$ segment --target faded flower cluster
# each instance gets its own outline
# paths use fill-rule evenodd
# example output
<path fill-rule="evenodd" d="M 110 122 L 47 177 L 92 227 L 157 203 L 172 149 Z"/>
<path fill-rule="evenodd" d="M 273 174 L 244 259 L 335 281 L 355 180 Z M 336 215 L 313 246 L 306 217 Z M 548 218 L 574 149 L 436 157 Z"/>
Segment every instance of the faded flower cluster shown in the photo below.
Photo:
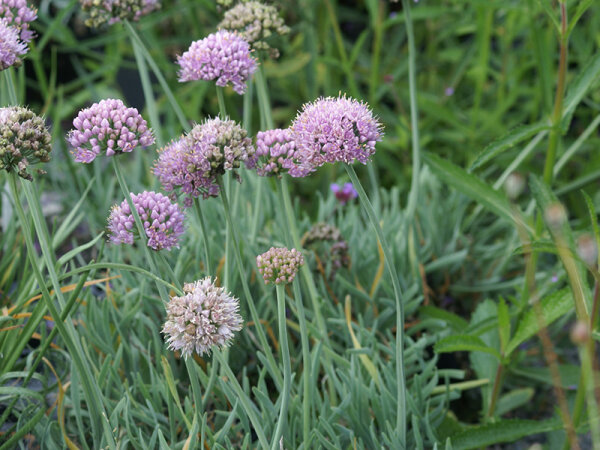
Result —
<path fill-rule="evenodd" d="M 277 284 L 285 284 L 292 283 L 299 269 L 304 263 L 303 255 L 297 249 L 278 248 L 272 247 L 266 252 L 256 257 L 256 261 L 259 271 L 262 276 L 266 284 L 272 283 Z"/>
<path fill-rule="evenodd" d="M 173 202 L 166 196 L 160 193 L 145 191 L 139 194 L 130 194 L 132 202 L 137 211 L 144 228 L 148 240 L 147 245 L 154 250 L 169 249 L 177 246 L 180 238 L 184 231 L 184 215 L 179 205 Z M 115 244 L 133 244 L 137 230 L 132 212 L 126 199 L 125 200 L 119 205 L 114 205 L 108 220 L 109 240 Z"/>
<path fill-rule="evenodd" d="M 9 172 L 16 171 L 21 178 L 32 180 L 31 176 L 27 171 L 28 165 L 50 161 L 51 143 L 51 137 L 43 119 L 25 107 L 13 106 L 0 108 L 0 170 L 5 170 Z"/>
<path fill-rule="evenodd" d="M 73 153 L 76 162 L 91 163 L 101 152 L 105 152 L 107 156 L 112 156 L 117 153 L 130 152 L 138 146 L 146 147 L 154 143 L 154 137 L 146 122 L 136 109 L 126 107 L 122 101 L 117 99 L 105 99 L 85 109 L 81 110 L 73 122 L 74 129 L 69 132 L 67 139 L 74 149 Z"/>
<path fill-rule="evenodd" d="M 184 296 L 172 296 L 167 306 L 167 319 L 161 331 L 166 335 L 169 349 L 181 352 L 185 359 L 195 353 L 201 356 L 205 353 L 209 354 L 213 346 L 222 347 L 228 346 L 233 338 L 235 332 L 241 330 L 243 322 L 239 312 L 239 301 L 221 287 L 215 286 L 210 277 L 183 286 Z"/>
<path fill-rule="evenodd" d="M 160 0 L 80 0 L 83 12 L 88 16 L 84 23 L 90 27 L 100 27 L 104 25 L 110 25 L 123 20 L 127 20 L 138 21 L 141 17 L 150 13 L 160 8 Z"/>

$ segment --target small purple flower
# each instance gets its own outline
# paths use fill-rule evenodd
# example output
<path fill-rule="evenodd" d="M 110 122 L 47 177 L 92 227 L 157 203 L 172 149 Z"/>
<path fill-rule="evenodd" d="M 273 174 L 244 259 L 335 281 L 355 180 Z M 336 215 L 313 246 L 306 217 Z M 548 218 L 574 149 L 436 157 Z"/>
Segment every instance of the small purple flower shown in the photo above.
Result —
<path fill-rule="evenodd" d="M 35 35 L 35 33 L 29 29 L 29 23 L 33 21 L 38 17 L 35 9 L 28 6 L 26 0 L 0 0 L 0 18 L 6 21 L 6 25 L 16 28 L 20 35 L 20 39 L 26 43 L 30 42 Z"/>
<path fill-rule="evenodd" d="M 217 86 L 224 87 L 230 83 L 238 94 L 243 94 L 246 89 L 246 83 L 256 69 L 257 65 L 256 60 L 251 55 L 250 45 L 236 33 L 225 30 L 221 30 L 201 40 L 194 41 L 186 52 L 179 56 L 177 62 L 180 66 L 179 77 L 180 82 L 200 80 L 216 80 Z"/>
<path fill-rule="evenodd" d="M 201 357 L 205 353 L 209 354 L 213 346 L 222 347 L 229 346 L 234 336 L 234 332 L 241 330 L 243 322 L 242 318 L 238 312 L 239 306 L 239 301 L 221 287 L 215 286 L 210 277 L 192 283 L 184 284 L 184 296 L 172 296 L 167 306 L 167 319 L 161 332 L 167 336 L 168 348 L 174 351 L 180 351 L 186 359 L 195 352 Z"/>
<path fill-rule="evenodd" d="M 261 176 L 279 176 L 287 171 L 293 177 L 303 177 L 307 175 L 311 172 L 311 168 L 303 166 L 301 162 L 298 158 L 295 141 L 293 139 L 293 135 L 290 129 L 273 129 L 258 132 L 256 138 L 256 156 L 258 157 L 257 168 L 257 173 Z"/>
<path fill-rule="evenodd" d="M 73 122 L 74 129 L 69 132 L 67 139 L 74 149 L 75 162 L 91 163 L 101 152 L 105 152 L 107 156 L 112 156 L 118 153 L 130 152 L 139 146 L 147 147 L 153 144 L 155 140 L 152 132 L 148 127 L 147 123 L 135 108 L 127 108 L 121 100 L 115 99 L 105 99 L 85 109 L 81 110 Z"/>
<path fill-rule="evenodd" d="M 350 200 L 354 199 L 358 197 L 358 193 L 353 186 L 354 185 L 351 182 L 345 183 L 343 187 L 341 187 L 336 183 L 332 183 L 330 187 L 331 190 L 334 194 L 338 201 L 343 204 L 347 203 Z"/>
<path fill-rule="evenodd" d="M 299 269 L 304 263 L 303 255 L 296 249 L 289 250 L 286 248 L 278 248 L 272 247 L 266 252 L 256 257 L 256 263 L 260 273 L 263 277 L 266 284 L 272 283 L 277 284 L 285 284 L 292 283 Z"/>
<path fill-rule="evenodd" d="M 177 246 L 180 238 L 184 231 L 184 215 L 179 205 L 160 193 L 144 191 L 140 194 L 129 193 L 133 203 L 139 215 L 148 239 L 148 246 L 154 250 L 169 249 Z M 134 235 L 137 231 L 133 215 L 126 200 L 119 205 L 114 205 L 108 220 L 109 239 L 114 244 L 126 243 L 131 245 L 134 241 Z"/>
<path fill-rule="evenodd" d="M 453 87 L 449 86 L 450 87 L 446 87 L 445 92 L 444 90 L 445 96 L 449 97 L 453 95 L 454 93 L 455 92 Z"/>
<path fill-rule="evenodd" d="M 21 56 L 25 55 L 28 51 L 28 48 L 26 44 L 20 40 L 18 28 L 8 25 L 7 19 L 2 19 L 0 22 L 0 71 L 4 70 L 12 66 L 18 67 L 21 63 Z"/>
<path fill-rule="evenodd" d="M 247 132 L 234 121 L 215 118 L 195 126 L 188 134 L 159 151 L 159 157 L 155 164 L 154 172 L 167 192 L 171 192 L 180 186 L 183 193 L 188 196 L 183 204 L 187 207 L 191 206 L 193 198 L 198 198 L 201 194 L 205 198 L 218 196 L 219 192 L 217 177 L 227 170 L 233 171 L 241 166 L 242 161 L 249 168 L 253 168 L 256 163 L 255 151 L 251 141 L 247 136 Z"/>
<path fill-rule="evenodd" d="M 344 96 L 336 98 L 321 98 L 312 103 L 304 105 L 302 112 L 298 114 L 291 127 L 298 150 L 304 165 L 317 168 L 326 163 L 342 162 L 352 164 L 357 161 L 366 164 L 375 151 L 375 145 L 382 137 L 381 125 L 373 115 L 367 104 Z"/>

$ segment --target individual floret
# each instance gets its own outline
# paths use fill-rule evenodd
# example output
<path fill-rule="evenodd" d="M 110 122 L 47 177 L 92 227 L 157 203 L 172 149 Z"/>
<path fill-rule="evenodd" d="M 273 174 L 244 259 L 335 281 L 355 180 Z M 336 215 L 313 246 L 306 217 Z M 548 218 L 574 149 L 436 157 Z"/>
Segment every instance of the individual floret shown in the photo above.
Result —
<path fill-rule="evenodd" d="M 137 211 L 146 233 L 148 247 L 157 250 L 165 249 L 169 250 L 174 247 L 178 246 L 179 240 L 184 231 L 184 215 L 179 205 L 173 202 L 166 196 L 160 193 L 144 191 L 140 194 L 130 194 L 133 203 Z M 137 235 L 137 228 L 127 200 L 125 200 L 119 205 L 114 205 L 108 220 L 109 239 L 114 244 L 133 244 L 135 235 Z"/>
<path fill-rule="evenodd" d="M 200 40 L 193 42 L 187 51 L 178 57 L 177 62 L 180 66 L 179 75 L 179 82 L 202 80 L 216 80 L 217 86 L 223 87 L 231 84 L 238 94 L 243 94 L 246 89 L 246 83 L 256 69 L 256 60 L 252 57 L 249 44 L 236 33 L 225 30 L 221 30 Z"/>
<path fill-rule="evenodd" d="M 286 248 L 278 248 L 272 247 L 266 252 L 256 257 L 256 261 L 259 271 L 262 276 L 266 284 L 272 283 L 277 284 L 285 284 L 292 283 L 299 269 L 304 263 L 303 255 L 295 249 L 290 250 Z"/>
<path fill-rule="evenodd" d="M 242 318 L 238 312 L 239 306 L 239 301 L 221 287 L 217 287 L 209 277 L 183 286 L 184 296 L 172 296 L 167 306 L 167 319 L 161 331 L 166 335 L 169 350 L 179 351 L 186 359 L 195 352 L 200 356 L 210 353 L 212 347 L 222 348 L 230 345 L 235 333 L 242 329 Z"/>
<path fill-rule="evenodd" d="M 73 153 L 76 162 L 91 163 L 101 152 L 105 152 L 107 156 L 112 156 L 118 153 L 130 152 L 139 146 L 147 147 L 153 144 L 155 139 L 146 122 L 136 109 L 126 107 L 122 101 L 117 99 L 105 99 L 85 109 L 81 110 L 73 122 L 74 129 L 69 132 L 67 139 L 74 149 Z"/>

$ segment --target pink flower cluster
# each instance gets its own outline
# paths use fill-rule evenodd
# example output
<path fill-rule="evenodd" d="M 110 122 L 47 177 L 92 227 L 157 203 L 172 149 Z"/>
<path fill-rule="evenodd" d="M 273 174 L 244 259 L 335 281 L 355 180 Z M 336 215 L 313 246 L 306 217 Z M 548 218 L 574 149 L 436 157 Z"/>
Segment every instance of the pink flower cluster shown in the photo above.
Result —
<path fill-rule="evenodd" d="M 316 169 L 326 163 L 342 162 L 352 164 L 357 161 L 366 164 L 375 151 L 375 143 L 382 138 L 381 125 L 374 117 L 367 104 L 343 96 L 336 98 L 321 98 L 312 103 L 305 104 L 301 113 L 298 114 L 291 127 L 298 151 L 304 164 Z"/>
<path fill-rule="evenodd" d="M 234 170 L 240 168 L 242 161 L 248 168 L 252 168 L 256 165 L 255 151 L 250 140 L 247 136 L 247 132 L 234 121 L 215 118 L 195 126 L 188 134 L 159 151 L 159 157 L 155 164 L 154 173 L 159 179 L 165 191 L 171 192 L 180 186 L 182 191 L 187 197 L 184 204 L 190 207 L 193 199 L 201 195 L 205 198 L 219 195 L 219 189 L 217 177 L 224 174 L 226 170 Z"/>
<path fill-rule="evenodd" d="M 160 193 L 144 191 L 140 194 L 130 194 L 133 203 L 139 215 L 148 239 L 148 246 L 154 250 L 169 249 L 177 246 L 180 238 L 184 231 L 184 215 L 179 205 L 173 202 L 167 197 Z M 119 205 L 114 205 L 108 220 L 109 240 L 115 244 L 133 244 L 136 227 L 133 215 L 126 199 Z"/>
<path fill-rule="evenodd" d="M 167 319 L 161 331 L 166 335 L 169 348 L 174 351 L 180 351 L 185 359 L 195 352 L 201 356 L 205 353 L 209 354 L 213 346 L 224 347 L 229 345 L 234 336 L 234 332 L 241 330 L 243 321 L 238 311 L 239 307 L 239 301 L 221 287 L 215 286 L 210 277 L 183 286 L 184 296 L 172 296 L 167 306 Z"/>
<path fill-rule="evenodd" d="M 256 60 L 252 57 L 249 44 L 236 33 L 225 30 L 221 30 L 198 41 L 194 41 L 186 52 L 179 56 L 177 62 L 180 66 L 179 81 L 183 82 L 201 80 L 216 80 L 216 84 L 221 87 L 231 84 L 238 94 L 243 94 L 246 89 L 246 83 L 256 69 L 257 65 Z"/>
<path fill-rule="evenodd" d="M 85 109 L 81 110 L 73 122 L 74 129 L 69 132 L 67 139 L 74 149 L 75 162 L 91 163 L 101 152 L 105 152 L 107 156 L 112 156 L 117 153 L 130 152 L 138 146 L 147 147 L 154 143 L 154 137 L 146 122 L 136 109 L 126 107 L 122 101 L 117 99 L 105 99 Z"/>
<path fill-rule="evenodd" d="M 8 68 L 12 66 L 19 66 L 21 63 L 21 56 L 26 54 L 28 52 L 28 48 L 26 44 L 20 40 L 18 29 L 9 25 L 6 19 L 0 20 L 0 71 Z"/>
<path fill-rule="evenodd" d="M 292 283 L 299 269 L 304 263 L 303 255 L 297 249 L 278 248 L 272 247 L 266 252 L 256 257 L 256 262 L 260 273 L 263 277 L 266 284 L 272 283 L 277 284 L 285 284 Z"/>
<path fill-rule="evenodd" d="M 26 0 L 0 0 L 0 17 L 5 21 L 5 25 L 13 27 L 17 30 L 20 36 L 20 39 L 26 43 L 30 42 L 35 35 L 33 31 L 29 29 L 29 23 L 33 21 L 37 18 L 37 14 L 34 8 L 29 7 Z"/>
<path fill-rule="evenodd" d="M 293 177 L 303 177 L 307 175 L 311 172 L 311 168 L 306 166 L 301 163 L 291 129 L 273 129 L 262 132 L 258 132 L 256 138 L 257 173 L 261 176 L 279 176 L 287 171 Z"/>

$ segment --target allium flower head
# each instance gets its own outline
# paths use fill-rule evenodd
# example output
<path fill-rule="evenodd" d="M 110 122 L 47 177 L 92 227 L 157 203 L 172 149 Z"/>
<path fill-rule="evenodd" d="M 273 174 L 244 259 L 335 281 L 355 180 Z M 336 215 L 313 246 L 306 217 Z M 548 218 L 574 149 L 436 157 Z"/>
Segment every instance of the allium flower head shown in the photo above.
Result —
<path fill-rule="evenodd" d="M 154 250 L 169 249 L 177 246 L 180 238 L 184 231 L 184 215 L 179 205 L 173 202 L 166 196 L 160 193 L 144 191 L 140 194 L 130 194 L 133 203 L 144 227 L 148 241 L 147 245 Z M 126 199 L 125 200 L 119 205 L 114 205 L 108 219 L 109 240 L 115 244 L 134 244 L 134 234 L 138 235 L 133 215 Z"/>
<path fill-rule="evenodd" d="M 354 199 L 358 197 L 358 193 L 351 182 L 345 183 L 342 187 L 336 183 L 332 183 L 330 187 L 331 190 L 334 194 L 336 198 L 341 204 L 345 204 L 350 200 Z"/>
<path fill-rule="evenodd" d="M 17 29 L 20 39 L 26 43 L 27 43 L 35 36 L 34 32 L 29 29 L 29 23 L 33 21 L 37 18 L 37 14 L 34 8 L 29 7 L 26 0 L 0 0 L 0 18 L 4 20 L 7 26 L 11 26 Z"/>
<path fill-rule="evenodd" d="M 299 159 L 292 133 L 290 129 L 273 129 L 262 132 L 258 132 L 256 138 L 257 173 L 261 176 L 279 176 L 287 171 L 292 177 L 303 177 L 307 175 L 312 171 L 312 167 L 304 166 Z"/>
<path fill-rule="evenodd" d="M 28 48 L 26 44 L 20 40 L 18 29 L 8 25 L 7 21 L 4 19 L 0 21 L 0 71 L 4 70 L 12 66 L 18 67 L 21 63 L 21 56 L 26 54 L 28 52 Z"/>
<path fill-rule="evenodd" d="M 317 223 L 307 232 L 303 236 L 301 242 L 302 246 L 313 251 L 322 264 L 328 269 L 329 273 L 328 277 L 331 281 L 334 279 L 339 269 L 343 267 L 350 268 L 351 264 L 351 260 L 347 241 L 343 238 L 339 229 L 331 225 L 324 223 Z"/>
<path fill-rule="evenodd" d="M 147 147 L 153 144 L 155 139 L 146 122 L 135 108 L 127 108 L 121 100 L 115 99 L 105 99 L 85 109 L 81 110 L 73 122 L 74 129 L 69 132 L 67 139 L 74 149 L 75 162 L 91 163 L 101 152 L 105 152 L 107 156 L 112 156 L 117 153 L 130 152 L 138 146 Z"/>
<path fill-rule="evenodd" d="M 235 332 L 241 330 L 243 321 L 238 311 L 239 307 L 239 301 L 221 287 L 215 286 L 210 277 L 183 286 L 184 296 L 172 296 L 167 306 L 167 319 L 161 331 L 166 335 L 169 349 L 176 351 L 180 351 L 185 358 L 190 357 L 194 351 L 201 356 L 205 353 L 209 354 L 213 345 L 220 348 L 229 346 Z"/>
<path fill-rule="evenodd" d="M 304 105 L 302 112 L 298 114 L 291 127 L 298 150 L 306 163 L 316 168 L 326 163 L 342 162 L 351 164 L 357 161 L 366 164 L 375 151 L 375 145 L 382 137 L 381 125 L 373 115 L 367 104 L 343 96 L 336 98 L 321 98 L 312 103 Z"/>
<path fill-rule="evenodd" d="M 256 69 L 256 60 L 251 55 L 250 45 L 236 33 L 225 30 L 220 30 L 198 41 L 194 41 L 186 52 L 179 56 L 177 62 L 180 66 L 179 75 L 179 82 L 202 80 L 216 80 L 216 84 L 221 87 L 231 84 L 238 94 L 243 94 L 246 89 L 246 83 Z"/>
<path fill-rule="evenodd" d="M 127 20 L 138 21 L 141 17 L 150 13 L 160 8 L 160 0 L 80 0 L 82 9 L 89 17 L 85 20 L 85 24 L 90 27 L 100 27 L 106 24 L 111 25 L 122 20 Z"/>
<path fill-rule="evenodd" d="M 260 273 L 263 277 L 266 284 L 272 283 L 277 284 L 287 284 L 293 282 L 297 272 L 304 263 L 303 255 L 295 249 L 289 250 L 286 248 L 277 248 L 273 247 L 266 252 L 256 257 L 256 262 Z"/>
<path fill-rule="evenodd" d="M 9 172 L 15 171 L 23 178 L 31 180 L 31 176 L 26 170 L 29 164 L 35 164 L 41 162 L 46 162 L 50 161 L 51 143 L 51 137 L 43 119 L 25 107 L 13 106 L 0 108 L 0 170 L 5 170 Z"/>
<path fill-rule="evenodd" d="M 275 58 L 280 53 L 275 49 L 271 49 L 266 40 L 273 35 L 283 35 L 289 33 L 289 27 L 287 27 L 274 6 L 270 5 L 266 5 L 257 1 L 249 1 L 247 2 L 239 3 L 232 8 L 225 12 L 223 19 L 218 26 L 219 29 L 223 29 L 239 32 L 240 36 L 250 44 L 254 49 L 261 50 L 271 50 L 270 52 Z"/>

